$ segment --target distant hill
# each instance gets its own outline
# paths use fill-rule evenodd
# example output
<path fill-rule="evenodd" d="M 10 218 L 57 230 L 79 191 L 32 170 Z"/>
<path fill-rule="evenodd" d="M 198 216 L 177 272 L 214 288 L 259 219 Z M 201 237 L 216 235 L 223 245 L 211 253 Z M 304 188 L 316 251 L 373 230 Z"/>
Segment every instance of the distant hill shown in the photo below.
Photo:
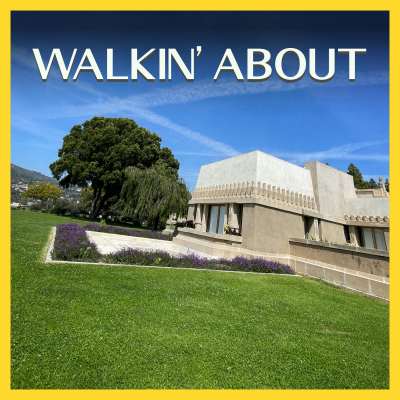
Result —
<path fill-rule="evenodd" d="M 54 184 L 58 185 L 58 181 L 56 179 L 47 176 L 35 171 L 28 170 L 11 163 L 11 184 L 24 183 L 31 184 L 35 182 L 40 181 L 50 182 Z"/>
<path fill-rule="evenodd" d="M 35 182 L 42 181 L 51 183 L 59 186 L 59 182 L 54 178 L 44 175 L 38 172 L 29 170 L 18 166 L 14 164 L 11 164 L 11 202 L 21 202 L 26 203 L 26 199 L 21 198 L 21 193 L 26 190 L 28 186 Z M 80 199 L 80 188 L 76 186 L 71 186 L 69 189 L 61 188 L 63 191 L 63 197 L 72 199 L 76 201 Z"/>

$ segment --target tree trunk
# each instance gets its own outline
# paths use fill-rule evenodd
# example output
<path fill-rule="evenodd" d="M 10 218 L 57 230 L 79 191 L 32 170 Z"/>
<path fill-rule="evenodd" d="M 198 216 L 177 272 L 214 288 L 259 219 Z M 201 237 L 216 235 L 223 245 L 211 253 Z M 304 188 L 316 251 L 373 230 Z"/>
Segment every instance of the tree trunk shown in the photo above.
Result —
<path fill-rule="evenodd" d="M 95 214 L 95 217 L 93 218 L 97 218 L 107 198 L 108 197 L 104 196 L 98 201 L 94 214 Z"/>
<path fill-rule="evenodd" d="M 153 221 L 153 230 L 156 231 L 159 223 L 159 219 L 160 219 L 158 215 L 157 215 Z"/>
<path fill-rule="evenodd" d="M 97 216 L 98 212 L 98 210 L 96 214 L 96 210 L 97 210 L 96 206 L 100 197 L 101 193 L 101 188 L 97 189 L 95 189 L 94 198 L 92 203 L 91 208 L 89 215 L 89 219 L 92 220 L 94 220 Z"/>

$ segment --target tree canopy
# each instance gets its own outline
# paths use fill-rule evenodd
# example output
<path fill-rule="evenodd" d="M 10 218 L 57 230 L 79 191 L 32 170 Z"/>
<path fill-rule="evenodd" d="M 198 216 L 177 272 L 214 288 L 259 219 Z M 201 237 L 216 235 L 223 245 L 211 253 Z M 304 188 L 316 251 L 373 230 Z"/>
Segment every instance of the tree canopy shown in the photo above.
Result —
<path fill-rule="evenodd" d="M 379 188 L 379 186 L 373 178 L 371 178 L 369 182 L 370 187 L 371 189 L 375 189 Z"/>
<path fill-rule="evenodd" d="M 55 185 L 49 182 L 37 182 L 30 185 L 27 190 L 26 190 L 20 195 L 23 197 L 31 198 L 40 200 L 42 203 L 49 199 L 54 200 L 58 199 L 62 195 L 63 191 Z"/>
<path fill-rule="evenodd" d="M 354 185 L 356 189 L 367 189 L 371 188 L 370 183 L 366 181 L 363 180 L 363 177 L 360 171 L 355 165 L 351 163 L 348 167 L 348 174 L 353 176 L 354 181 Z"/>
<path fill-rule="evenodd" d="M 128 216 L 135 216 L 133 215 L 145 216 L 153 222 L 153 228 L 155 231 L 160 220 L 167 219 L 169 215 L 173 213 L 178 216 L 186 216 L 188 205 L 191 195 L 183 179 L 181 178 L 173 178 L 163 173 L 160 168 L 154 167 L 146 170 L 130 167 L 126 171 L 127 178 L 122 191 L 122 194 L 125 199 L 125 207 L 124 214 Z"/>
<path fill-rule="evenodd" d="M 93 190 L 93 198 L 89 217 L 92 219 L 96 218 L 107 200 L 115 196 L 119 196 L 125 179 L 125 169 L 131 166 L 142 170 L 155 166 L 163 170 L 166 176 L 174 179 L 178 179 L 179 162 L 174 157 L 170 149 L 165 147 L 161 148 L 161 137 L 144 128 L 137 125 L 135 121 L 127 118 L 115 118 L 95 117 L 81 125 L 74 125 L 69 134 L 64 137 L 63 145 L 58 154 L 59 159 L 49 166 L 53 176 L 60 181 L 60 185 L 64 187 L 74 184 L 84 188 L 91 186 Z"/>
<path fill-rule="evenodd" d="M 363 177 L 360 171 L 355 165 L 351 163 L 348 167 L 348 171 L 347 173 L 353 176 L 354 181 L 354 185 L 356 189 L 379 189 L 380 187 L 372 177 L 368 183 L 368 181 L 364 181 Z M 389 181 L 390 180 L 386 179 L 385 184 L 386 191 L 389 192 Z"/>

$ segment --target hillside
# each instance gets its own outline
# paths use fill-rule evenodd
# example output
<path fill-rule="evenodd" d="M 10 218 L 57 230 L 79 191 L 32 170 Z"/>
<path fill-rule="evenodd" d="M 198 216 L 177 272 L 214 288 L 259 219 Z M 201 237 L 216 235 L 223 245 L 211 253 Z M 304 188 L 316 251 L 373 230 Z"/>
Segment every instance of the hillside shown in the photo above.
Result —
<path fill-rule="evenodd" d="M 11 202 L 19 202 L 26 203 L 26 199 L 21 198 L 21 193 L 28 188 L 29 185 L 35 182 L 40 181 L 50 182 L 53 184 L 58 185 L 58 181 L 54 178 L 44 175 L 38 172 L 29 170 L 18 166 L 14 164 L 11 164 Z M 62 188 L 63 192 L 63 197 L 72 199 L 79 200 L 80 196 L 80 190 L 77 186 L 73 186 L 67 189 Z"/>
<path fill-rule="evenodd" d="M 47 176 L 35 171 L 33 171 L 23 168 L 11 163 L 11 184 L 23 183 L 27 184 L 31 184 L 38 181 L 44 181 L 53 183 L 58 185 L 58 181 L 56 179 Z"/>

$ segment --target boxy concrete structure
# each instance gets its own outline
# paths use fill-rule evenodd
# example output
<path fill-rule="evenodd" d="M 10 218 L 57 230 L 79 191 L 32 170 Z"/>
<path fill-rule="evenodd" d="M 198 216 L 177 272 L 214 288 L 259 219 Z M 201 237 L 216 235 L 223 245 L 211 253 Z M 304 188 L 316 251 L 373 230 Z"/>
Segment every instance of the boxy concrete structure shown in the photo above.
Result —
<path fill-rule="evenodd" d="M 388 272 L 389 248 L 389 196 L 380 178 L 380 189 L 355 190 L 352 176 L 317 161 L 308 162 L 301 167 L 259 151 L 256 151 L 202 166 L 189 206 L 187 220 L 193 221 L 195 228 L 179 228 L 174 243 L 214 256 L 226 257 L 245 256 L 250 257 L 259 256 L 281 260 L 296 266 L 296 260 L 301 266 L 301 257 L 298 253 L 301 246 L 313 247 L 313 261 L 308 258 L 309 270 L 323 268 L 324 276 L 337 276 L 338 272 L 324 273 L 331 268 L 345 268 L 342 263 L 358 257 L 364 261 L 371 257 L 370 279 L 375 279 L 376 273 L 384 265 Z M 337 266 L 327 262 L 327 251 L 335 254 L 334 259 L 341 260 Z M 349 275 L 356 273 L 369 274 L 364 270 L 357 271 L 352 262 Z M 388 280 L 388 274 L 379 277 L 378 281 Z M 324 254 L 323 259 L 319 260 L 318 253 Z M 333 250 L 333 244 L 340 247 Z M 349 277 L 349 283 L 356 278 Z M 325 264 L 319 267 L 316 263 Z M 328 242 L 332 246 L 327 249 Z M 385 290 L 380 287 L 380 293 Z"/>

